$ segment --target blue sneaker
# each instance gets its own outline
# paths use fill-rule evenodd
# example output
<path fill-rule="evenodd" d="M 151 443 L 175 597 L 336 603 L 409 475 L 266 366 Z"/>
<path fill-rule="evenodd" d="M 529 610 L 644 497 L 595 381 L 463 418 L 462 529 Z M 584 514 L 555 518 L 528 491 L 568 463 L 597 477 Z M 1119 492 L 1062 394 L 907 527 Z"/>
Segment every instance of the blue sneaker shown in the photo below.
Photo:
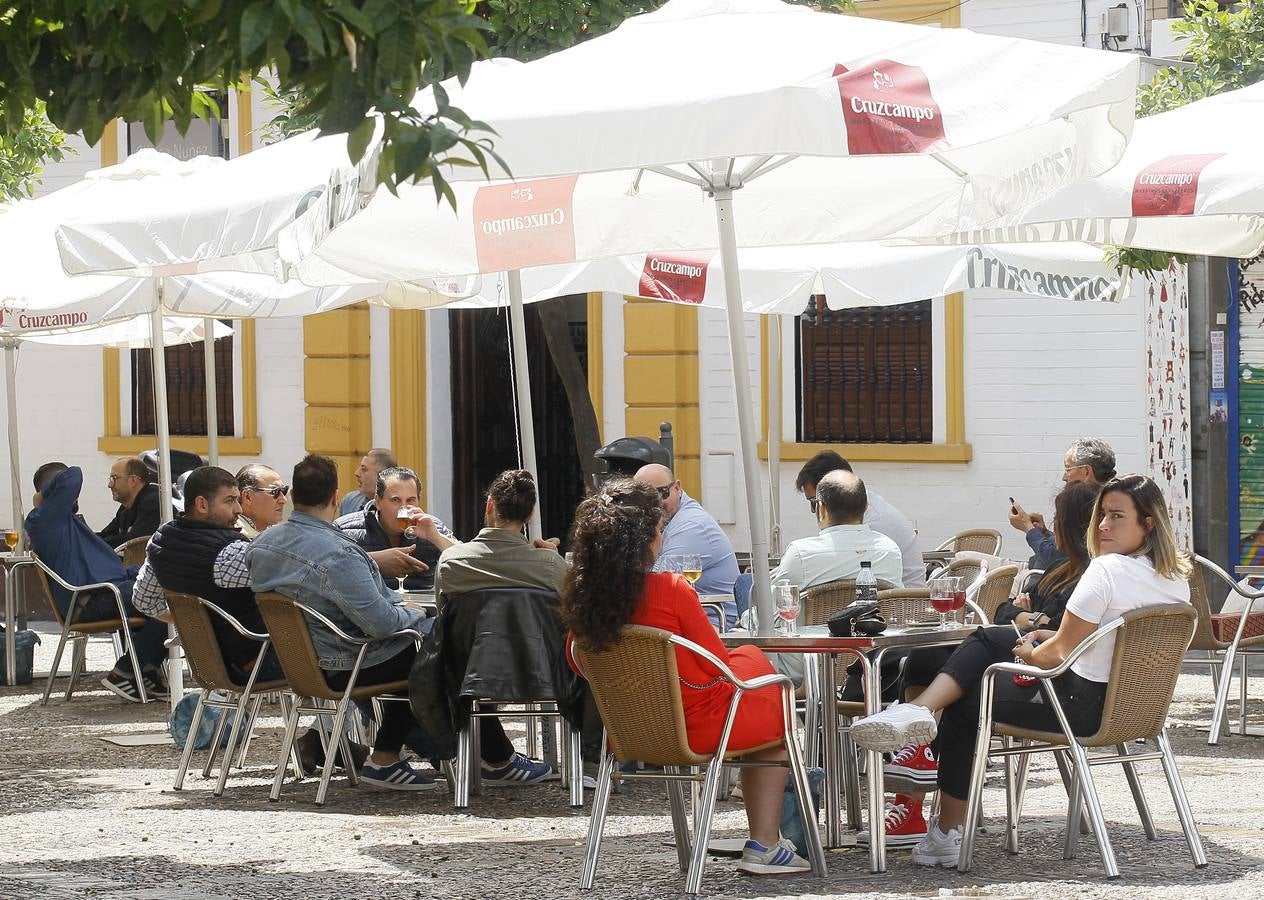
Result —
<path fill-rule="evenodd" d="M 369 786 L 380 789 L 400 791 L 425 791 L 435 789 L 437 785 L 435 780 L 412 768 L 408 763 L 401 760 L 390 765 L 379 766 L 367 761 L 360 770 L 359 777 Z"/>
<path fill-rule="evenodd" d="M 481 766 L 481 779 L 487 786 L 512 786 L 532 784 L 547 780 L 554 776 L 552 768 L 546 763 L 533 760 L 516 751 L 510 761 L 504 766 L 493 769 Z"/>

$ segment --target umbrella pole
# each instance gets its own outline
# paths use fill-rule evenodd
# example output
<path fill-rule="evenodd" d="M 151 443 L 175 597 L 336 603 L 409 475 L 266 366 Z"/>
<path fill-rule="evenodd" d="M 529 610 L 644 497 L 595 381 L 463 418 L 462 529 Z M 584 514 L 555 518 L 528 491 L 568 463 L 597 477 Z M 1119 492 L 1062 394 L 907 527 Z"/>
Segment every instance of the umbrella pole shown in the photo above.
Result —
<path fill-rule="evenodd" d="M 523 467 L 529 471 L 536 480 L 538 493 L 540 481 L 537 466 L 530 378 L 528 364 L 521 273 L 517 270 L 511 270 L 507 273 L 510 302 L 510 314 L 514 384 L 518 411 L 519 438 Z M 541 537 L 540 505 L 538 501 L 528 523 L 528 538 L 533 539 Z"/>
<path fill-rule="evenodd" d="M 767 434 L 769 489 L 770 554 L 780 558 L 782 547 L 780 517 L 780 454 L 782 418 L 781 409 L 782 392 L 781 333 L 781 315 L 773 315 L 768 318 L 768 370 L 766 374 L 768 381 L 768 430 Z"/>
<path fill-rule="evenodd" d="M 172 494 L 172 479 L 165 356 L 165 346 L 161 305 L 162 284 L 159 280 L 158 294 L 160 302 L 151 313 L 151 353 L 155 403 L 155 428 L 157 440 L 160 498 L 159 512 L 161 523 L 173 519 Z M 171 706 L 173 710 L 183 696 L 183 665 L 179 646 L 174 644 L 169 648 L 168 682 Z M 174 626 L 168 625 L 169 637 L 175 637 Z"/>
<path fill-rule="evenodd" d="M 741 291 L 741 283 L 736 241 L 731 188 L 716 188 L 714 194 L 721 258 L 724 274 L 726 310 L 737 405 L 737 413 L 751 541 L 753 584 L 752 601 L 757 610 L 760 635 L 771 635 L 774 617 L 769 578 L 768 553 L 769 548 L 758 461 L 756 427 L 753 417 L 753 408 Z"/>
<path fill-rule="evenodd" d="M 204 341 L 205 390 L 206 394 L 205 403 L 208 443 L 208 465 L 219 466 L 219 445 L 214 330 L 215 332 L 215 319 L 207 316 L 203 321 Z"/>
<path fill-rule="evenodd" d="M 7 402 L 8 432 L 11 478 L 11 496 L 13 523 L 12 527 L 21 536 L 24 531 L 21 494 L 17 415 L 16 374 L 16 362 L 17 340 L 8 337 L 4 342 Z M 13 615 L 17 603 L 6 597 L 5 635 L 4 648 L 6 685 L 16 684 L 17 667 L 16 650 L 16 624 Z M 7 589 L 17 591 L 18 577 L 5 578 Z"/>

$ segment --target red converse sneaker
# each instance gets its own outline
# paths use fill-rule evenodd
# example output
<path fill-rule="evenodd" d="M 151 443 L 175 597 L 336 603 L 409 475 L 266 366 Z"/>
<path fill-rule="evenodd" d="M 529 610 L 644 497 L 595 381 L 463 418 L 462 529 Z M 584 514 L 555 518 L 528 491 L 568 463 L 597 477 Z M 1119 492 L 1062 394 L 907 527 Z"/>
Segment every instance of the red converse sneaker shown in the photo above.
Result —
<path fill-rule="evenodd" d="M 927 833 L 927 824 L 923 815 L 921 798 L 897 794 L 893 802 L 887 803 L 884 823 L 886 845 L 888 849 L 910 848 L 920 843 Z M 857 840 L 858 845 L 867 847 L 869 843 L 869 833 L 866 829 L 860 833 Z"/>
<path fill-rule="evenodd" d="M 937 779 L 937 764 L 929 744 L 909 744 L 900 750 L 884 767 L 884 774 L 888 789 L 915 792 L 924 792 L 935 787 Z"/>

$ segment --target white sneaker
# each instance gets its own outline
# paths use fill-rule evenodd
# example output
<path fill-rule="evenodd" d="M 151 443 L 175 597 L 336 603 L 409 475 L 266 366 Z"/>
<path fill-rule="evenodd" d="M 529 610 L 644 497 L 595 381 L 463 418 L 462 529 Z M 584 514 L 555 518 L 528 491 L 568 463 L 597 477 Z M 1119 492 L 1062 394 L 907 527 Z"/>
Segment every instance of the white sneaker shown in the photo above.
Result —
<path fill-rule="evenodd" d="M 938 866 L 955 867 L 959 862 L 962 838 L 962 831 L 960 827 L 954 827 L 946 833 L 940 829 L 937 816 L 933 816 L 929 822 L 926 836 L 912 849 L 912 858 L 915 863 L 926 866 Z"/>
<path fill-rule="evenodd" d="M 893 704 L 888 708 L 873 715 L 856 720 L 850 728 L 851 737 L 856 744 L 867 750 L 895 754 L 908 744 L 921 745 L 930 743 L 936 735 L 937 726 L 933 713 L 927 708 L 913 704 Z"/>

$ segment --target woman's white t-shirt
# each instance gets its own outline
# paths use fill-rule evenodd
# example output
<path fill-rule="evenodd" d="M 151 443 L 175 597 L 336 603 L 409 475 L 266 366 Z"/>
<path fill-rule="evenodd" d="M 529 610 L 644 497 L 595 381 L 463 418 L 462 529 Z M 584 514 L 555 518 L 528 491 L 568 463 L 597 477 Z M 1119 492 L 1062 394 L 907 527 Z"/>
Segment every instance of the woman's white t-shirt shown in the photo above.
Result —
<path fill-rule="evenodd" d="M 1188 581 L 1159 577 L 1148 557 L 1108 553 L 1093 559 L 1068 600 L 1065 611 L 1083 620 L 1105 627 L 1128 611 L 1157 604 L 1189 601 L 1190 594 Z M 1111 634 L 1092 646 L 1072 664 L 1071 669 L 1083 678 L 1097 682 L 1108 682 L 1116 635 Z"/>

